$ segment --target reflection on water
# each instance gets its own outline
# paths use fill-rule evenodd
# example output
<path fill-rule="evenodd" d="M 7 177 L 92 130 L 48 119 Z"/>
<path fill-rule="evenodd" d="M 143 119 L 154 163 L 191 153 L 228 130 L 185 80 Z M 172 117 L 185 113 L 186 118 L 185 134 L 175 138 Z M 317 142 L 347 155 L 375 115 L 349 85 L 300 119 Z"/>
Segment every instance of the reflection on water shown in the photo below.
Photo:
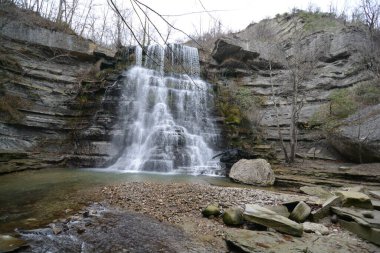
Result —
<path fill-rule="evenodd" d="M 117 183 L 128 182 L 159 182 L 163 183 L 178 182 L 189 182 L 210 184 L 224 186 L 238 186 L 238 184 L 231 183 L 228 178 L 218 177 L 158 174 L 146 173 L 113 173 L 102 171 L 93 170 L 71 169 L 45 169 L 47 170 L 27 171 L 0 176 L 0 233 L 11 232 L 16 228 L 20 228 L 29 229 L 44 225 L 59 217 L 67 216 L 71 213 L 94 201 L 98 201 L 100 196 L 95 193 L 95 189 L 100 186 Z"/>
<path fill-rule="evenodd" d="M 43 170 L 19 172 L 0 176 L 0 233 L 6 233 L 13 232 L 15 228 L 31 229 L 45 225 L 55 219 L 67 216 L 89 204 L 90 202 L 99 201 L 101 196 L 95 192 L 95 188 L 109 184 L 128 182 L 149 182 L 170 183 L 175 182 L 208 184 L 227 187 L 251 187 L 231 182 L 228 178 L 222 177 L 195 176 L 176 174 L 144 173 L 123 173 L 111 172 L 100 169 L 96 170 L 82 169 L 47 169 Z"/>

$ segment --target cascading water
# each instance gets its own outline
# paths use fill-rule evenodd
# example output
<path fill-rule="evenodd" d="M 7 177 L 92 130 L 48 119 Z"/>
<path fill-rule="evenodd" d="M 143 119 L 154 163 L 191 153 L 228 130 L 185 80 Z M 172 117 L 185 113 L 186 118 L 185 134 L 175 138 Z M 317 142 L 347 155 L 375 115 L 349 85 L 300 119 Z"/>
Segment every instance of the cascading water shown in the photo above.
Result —
<path fill-rule="evenodd" d="M 150 171 L 217 175 L 220 171 L 219 161 L 211 159 L 215 153 L 214 149 L 218 144 L 219 133 L 214 124 L 209 112 L 212 108 L 213 98 L 209 91 L 211 89 L 210 85 L 199 78 L 200 69 L 197 49 L 181 45 L 173 44 L 164 48 L 159 45 L 152 45 L 147 48 L 144 65 L 142 67 L 142 49 L 137 47 L 136 52 L 136 65 L 125 73 L 123 94 L 121 104 L 123 123 L 125 131 L 125 148 L 119 159 L 109 168 L 130 171 Z"/>

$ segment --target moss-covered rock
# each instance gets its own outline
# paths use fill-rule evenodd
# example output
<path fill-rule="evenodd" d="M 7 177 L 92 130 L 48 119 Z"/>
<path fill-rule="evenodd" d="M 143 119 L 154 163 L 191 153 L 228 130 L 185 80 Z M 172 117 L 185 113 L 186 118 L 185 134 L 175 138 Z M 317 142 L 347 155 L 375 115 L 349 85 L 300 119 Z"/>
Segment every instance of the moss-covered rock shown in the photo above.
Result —
<path fill-rule="evenodd" d="M 226 210 L 223 214 L 223 221 L 226 225 L 233 226 L 237 226 L 242 224 L 243 222 L 243 212 L 240 208 L 236 207 L 232 208 L 230 208 Z"/>
<path fill-rule="evenodd" d="M 209 205 L 202 210 L 202 215 L 205 217 L 215 216 L 219 216 L 221 212 L 220 211 L 219 207 L 218 207 L 215 205 Z"/>

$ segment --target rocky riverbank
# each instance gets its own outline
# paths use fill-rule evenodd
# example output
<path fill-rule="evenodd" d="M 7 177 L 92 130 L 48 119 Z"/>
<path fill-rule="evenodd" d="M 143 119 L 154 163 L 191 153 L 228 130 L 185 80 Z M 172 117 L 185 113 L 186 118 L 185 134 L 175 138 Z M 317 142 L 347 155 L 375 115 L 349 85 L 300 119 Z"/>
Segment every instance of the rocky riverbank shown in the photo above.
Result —
<path fill-rule="evenodd" d="M 81 247 L 86 253 L 98 248 L 100 253 L 109 250 L 116 250 L 122 252 L 152 252 L 159 248 L 163 252 L 235 252 L 237 244 L 241 250 L 241 244 L 255 242 L 260 250 L 248 249 L 244 252 L 269 252 L 277 244 L 275 240 L 283 242 L 283 248 L 281 252 L 292 252 L 295 248 L 317 252 L 378 252 L 380 248 L 359 238 L 326 219 L 322 222 L 328 229 L 321 234 L 317 233 L 303 233 L 302 238 L 271 231 L 257 231 L 258 227 L 253 227 L 247 224 L 236 227 L 229 227 L 224 224 L 221 217 L 204 218 L 201 211 L 209 204 L 216 204 L 223 211 L 231 207 L 238 207 L 242 208 L 247 204 L 256 204 L 262 206 L 277 206 L 284 202 L 303 201 L 315 209 L 316 203 L 320 201 L 318 197 L 274 192 L 263 189 L 224 187 L 195 183 L 175 183 L 131 182 L 101 187 L 94 193 L 101 202 L 96 203 L 69 217 L 55 220 L 45 228 L 41 229 L 25 231 L 19 230 L 19 236 L 24 240 L 29 247 L 23 247 L 20 252 L 39 252 L 48 248 L 54 252 L 73 246 L 68 252 L 73 252 Z M 254 235 L 256 240 L 251 241 Z"/>
<path fill-rule="evenodd" d="M 237 188 L 230 188 L 207 185 L 197 184 L 169 183 L 171 184 L 148 183 L 127 183 L 103 188 L 102 193 L 111 205 L 119 207 L 123 210 L 127 210 L 152 216 L 164 224 L 169 223 L 180 227 L 188 233 L 202 241 L 211 245 L 218 252 L 229 251 L 224 242 L 225 237 L 231 237 L 231 232 L 236 238 L 236 231 L 224 225 L 221 218 L 217 217 L 209 219 L 202 217 L 201 211 L 208 203 L 213 203 L 219 206 L 224 210 L 231 207 L 239 207 L 243 208 L 245 204 L 257 204 L 263 206 L 274 206 L 285 202 L 298 201 L 304 201 L 312 205 L 319 201 L 318 197 L 280 193 L 257 189 Z M 353 235 L 341 229 L 340 226 L 327 221 L 325 222 L 329 231 L 327 236 L 312 234 L 306 234 L 300 239 L 290 239 L 296 241 L 295 245 L 306 247 L 312 242 L 320 240 L 315 246 L 319 250 L 328 249 L 333 246 L 338 252 L 374 252 L 380 249 L 369 243 L 365 242 Z M 244 236 L 243 229 L 239 235 Z M 336 249 L 336 242 L 339 246 Z"/>

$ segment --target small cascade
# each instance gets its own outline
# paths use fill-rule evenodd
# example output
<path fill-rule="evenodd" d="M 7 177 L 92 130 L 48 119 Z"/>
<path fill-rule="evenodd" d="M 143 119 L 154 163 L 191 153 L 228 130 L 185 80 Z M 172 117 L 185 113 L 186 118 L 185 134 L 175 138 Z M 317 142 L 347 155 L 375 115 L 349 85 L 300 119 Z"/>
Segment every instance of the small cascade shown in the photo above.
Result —
<path fill-rule="evenodd" d="M 115 164 L 109 168 L 113 169 L 131 171 L 148 171 L 215 175 L 220 173 L 219 161 L 211 159 L 215 155 L 220 133 L 213 123 L 214 119 L 210 116 L 210 112 L 213 107 L 213 98 L 210 92 L 211 86 L 199 78 L 200 69 L 197 49 L 175 44 L 165 47 L 158 45 L 147 46 L 144 64 L 142 61 L 142 50 L 136 48 L 136 66 L 125 72 L 124 89 L 120 105 L 123 126 L 125 130 L 125 148 L 122 154 Z"/>

